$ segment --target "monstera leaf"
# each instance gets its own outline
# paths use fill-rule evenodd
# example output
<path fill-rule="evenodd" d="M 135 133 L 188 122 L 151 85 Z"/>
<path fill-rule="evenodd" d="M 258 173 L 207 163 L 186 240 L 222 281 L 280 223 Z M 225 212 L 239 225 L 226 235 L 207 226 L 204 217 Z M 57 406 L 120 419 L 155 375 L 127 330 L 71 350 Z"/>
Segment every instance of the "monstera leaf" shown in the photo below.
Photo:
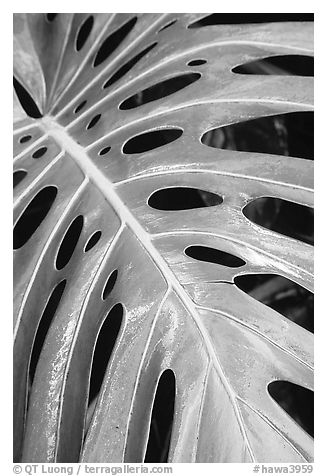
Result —
<path fill-rule="evenodd" d="M 299 75 L 244 74 L 243 66 L 268 57 L 312 55 L 312 26 L 308 23 L 285 23 L 213 25 L 198 14 L 16 14 L 14 20 L 14 215 L 15 304 L 14 347 L 14 460 L 41 462 L 142 462 L 151 459 L 146 456 L 159 387 L 170 389 L 160 405 L 170 427 L 166 432 L 166 462 L 298 462 L 313 461 L 313 439 L 272 397 L 267 386 L 281 380 L 313 391 L 312 334 L 242 290 L 236 280 L 245 275 L 275 274 L 312 291 L 312 246 L 302 240 L 287 236 L 256 223 L 247 208 L 263 196 L 297 204 L 299 212 L 313 206 L 312 161 L 252 151 L 224 150 L 206 143 L 207 132 L 260 118 L 312 110 L 312 78 Z M 102 377 L 96 370 L 105 363 Z"/>

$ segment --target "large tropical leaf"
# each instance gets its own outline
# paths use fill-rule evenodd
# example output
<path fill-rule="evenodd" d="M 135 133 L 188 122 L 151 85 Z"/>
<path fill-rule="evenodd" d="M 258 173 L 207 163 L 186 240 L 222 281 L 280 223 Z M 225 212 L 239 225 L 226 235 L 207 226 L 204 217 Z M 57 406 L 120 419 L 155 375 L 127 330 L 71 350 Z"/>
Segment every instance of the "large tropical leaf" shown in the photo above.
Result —
<path fill-rule="evenodd" d="M 276 274 L 312 291 L 312 245 L 255 224 L 244 207 L 260 197 L 273 197 L 298 204 L 300 211 L 313 206 L 311 160 L 210 147 L 202 137 L 207 131 L 257 118 L 312 110 L 312 78 L 302 76 L 242 74 L 234 67 L 269 57 L 285 55 L 312 55 L 312 26 L 305 23 L 214 25 L 198 22 L 204 15 L 191 14 L 16 14 L 14 20 L 14 106 L 15 234 L 14 416 L 15 460 L 46 462 L 137 462 L 144 461 L 150 429 L 152 408 L 159 380 L 176 386 L 172 428 L 168 461 L 189 462 L 313 461 L 313 439 L 272 398 L 267 385 L 280 379 L 313 391 L 312 334 L 241 290 L 234 278 L 250 274 Z M 99 394 L 89 398 L 93 353 L 102 324 L 117 338 L 110 358 Z M 196 251 L 219 250 L 218 259 L 197 258 Z M 109 359 L 109 348 L 102 355 Z"/>

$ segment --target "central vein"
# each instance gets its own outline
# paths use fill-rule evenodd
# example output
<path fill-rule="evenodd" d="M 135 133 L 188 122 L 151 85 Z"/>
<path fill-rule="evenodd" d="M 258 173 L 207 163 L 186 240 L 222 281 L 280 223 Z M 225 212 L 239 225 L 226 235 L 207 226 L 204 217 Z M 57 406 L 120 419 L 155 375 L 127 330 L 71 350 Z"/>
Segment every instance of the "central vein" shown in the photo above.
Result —
<path fill-rule="evenodd" d="M 196 305 L 189 296 L 172 271 L 165 260 L 155 247 L 151 239 L 151 235 L 147 232 L 121 199 L 117 193 L 112 182 L 100 171 L 87 154 L 84 148 L 78 144 L 67 132 L 66 130 L 49 116 L 45 116 L 40 120 L 40 124 L 44 131 L 56 141 L 76 162 L 88 179 L 96 185 L 123 223 L 132 230 L 134 234 L 144 247 L 163 276 L 169 288 L 174 290 L 193 319 L 206 345 L 206 349 L 216 369 L 224 387 L 228 394 L 233 405 L 236 417 L 252 458 L 254 461 L 254 457 L 244 428 L 244 424 L 237 404 L 235 398 L 235 394 L 224 374 L 208 333 L 198 313 Z"/>

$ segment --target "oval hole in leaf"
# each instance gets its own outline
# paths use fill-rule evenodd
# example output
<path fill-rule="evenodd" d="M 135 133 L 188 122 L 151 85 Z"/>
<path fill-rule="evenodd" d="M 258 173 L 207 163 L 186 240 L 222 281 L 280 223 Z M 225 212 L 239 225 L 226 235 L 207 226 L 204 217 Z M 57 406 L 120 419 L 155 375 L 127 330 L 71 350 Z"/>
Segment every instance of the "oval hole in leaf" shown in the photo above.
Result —
<path fill-rule="evenodd" d="M 258 23 L 292 21 L 313 21 L 313 14 L 281 13 L 283 14 L 273 13 L 214 13 L 206 16 L 188 25 L 188 28 L 199 28 L 213 25 L 236 24 Z"/>
<path fill-rule="evenodd" d="M 314 144 L 313 123 L 314 119 L 313 112 L 300 112 L 277 115 L 244 121 L 243 122 L 213 129 L 203 134 L 201 141 L 204 145 L 215 148 L 251 152 L 283 155 L 309 159 L 313 159 Z"/>
<path fill-rule="evenodd" d="M 117 269 L 113 271 L 108 278 L 103 291 L 102 295 L 102 299 L 104 300 L 108 297 L 112 290 L 116 282 L 118 275 L 118 271 Z"/>
<path fill-rule="evenodd" d="M 262 197 L 253 200 L 244 207 L 242 211 L 245 217 L 249 219 L 250 221 L 267 229 L 298 240 L 311 245 L 314 245 L 314 210 L 309 207 L 278 198 L 266 197 Z"/>
<path fill-rule="evenodd" d="M 309 331 L 313 333 L 314 329 L 314 294 L 300 285 L 282 276 L 271 274 L 246 274 L 233 278 L 236 286 L 253 298 L 269 307 Z"/>
<path fill-rule="evenodd" d="M 90 250 L 97 244 L 101 237 L 102 232 L 98 230 L 90 237 L 85 247 L 84 251 L 87 252 Z"/>
<path fill-rule="evenodd" d="M 42 157 L 47 151 L 47 147 L 42 147 L 38 149 L 32 154 L 32 156 L 34 159 L 38 159 Z"/>
<path fill-rule="evenodd" d="M 25 135 L 27 136 L 22 136 L 19 141 L 21 143 L 25 143 L 29 141 L 30 139 L 31 141 L 32 136 L 30 135 Z"/>
<path fill-rule="evenodd" d="M 215 206 L 220 204 L 223 202 L 223 198 L 217 194 L 199 189 L 188 187 L 172 187 L 158 190 L 152 193 L 148 200 L 148 205 L 155 209 L 165 211 L 186 210 L 211 206 Z"/>
<path fill-rule="evenodd" d="M 314 77 L 314 61 L 313 57 L 302 55 L 280 55 L 278 56 L 268 57 L 253 61 L 234 67 L 231 71 L 237 74 L 254 75 L 283 75 L 306 76 Z"/>
<path fill-rule="evenodd" d="M 150 51 L 157 45 L 157 43 L 153 43 L 153 44 L 146 48 L 126 63 L 113 74 L 108 80 L 104 83 L 103 88 L 104 89 L 108 87 L 113 84 L 126 74 L 134 65 L 138 62 Z"/>
<path fill-rule="evenodd" d="M 133 28 L 137 21 L 137 17 L 134 17 L 128 21 L 117 30 L 105 39 L 97 53 L 94 61 L 93 66 L 96 67 L 105 61 L 117 48 L 127 36 Z"/>
<path fill-rule="evenodd" d="M 185 254 L 190 257 L 197 260 L 214 263 L 232 268 L 240 267 L 246 264 L 244 260 L 236 256 L 221 250 L 205 246 L 198 246 L 190 246 L 185 249 Z"/>
<path fill-rule="evenodd" d="M 86 128 L 88 130 L 92 128 L 97 124 L 101 117 L 101 114 L 97 114 L 97 115 L 93 117 L 89 123 Z"/>
<path fill-rule="evenodd" d="M 122 110 L 127 110 L 135 108 L 147 103 L 166 97 L 186 87 L 191 84 L 200 79 L 201 75 L 200 73 L 186 73 L 163 81 L 156 84 L 139 92 L 123 101 L 118 107 Z"/>
<path fill-rule="evenodd" d="M 176 129 L 167 129 L 163 129 L 146 132 L 133 137 L 126 142 L 123 147 L 123 153 L 128 154 L 134 154 L 146 152 L 157 148 L 172 142 L 178 139 L 184 132 L 180 129 Z"/>
<path fill-rule="evenodd" d="M 102 156 L 103 155 L 107 154 L 111 149 L 111 147 L 109 146 L 108 146 L 104 147 L 104 148 L 100 150 L 98 154 Z"/>
<path fill-rule="evenodd" d="M 166 369 L 161 375 L 157 387 L 151 415 L 150 433 L 148 439 L 146 453 L 144 461 L 146 463 L 164 463 L 168 461 L 169 450 L 174 418 L 174 413 L 176 389 L 176 383 L 175 376 L 172 370 Z"/>
<path fill-rule="evenodd" d="M 202 59 L 197 59 L 199 60 L 193 60 L 187 63 L 189 67 L 190 66 L 197 66 L 202 65 L 207 63 L 207 61 Z"/>
<path fill-rule="evenodd" d="M 306 388 L 287 381 L 275 381 L 268 384 L 268 391 L 270 395 L 290 416 L 294 420 L 311 436 L 314 437 L 314 392 Z"/>
<path fill-rule="evenodd" d="M 24 170 L 18 170 L 13 173 L 13 186 L 14 188 L 24 179 L 27 174 L 28 173 Z"/>
<path fill-rule="evenodd" d="M 175 24 L 177 21 L 177 19 L 171 21 L 161 28 L 160 29 L 158 32 L 159 33 L 164 30 Z"/>
<path fill-rule="evenodd" d="M 14 228 L 13 245 L 14 249 L 20 249 L 31 237 L 40 225 L 47 215 L 57 195 L 57 188 L 53 186 L 49 186 L 44 188 L 33 198 L 20 217 Z"/>
<path fill-rule="evenodd" d="M 85 104 L 86 106 L 87 100 L 84 100 L 75 108 L 74 113 L 77 113 L 84 108 Z"/>
<path fill-rule="evenodd" d="M 82 215 L 78 215 L 73 221 L 66 232 L 64 237 L 59 248 L 56 260 L 56 269 L 59 270 L 63 269 L 68 263 L 70 260 L 76 247 L 78 241 L 83 227 L 84 219 Z"/>
<path fill-rule="evenodd" d="M 90 376 L 90 381 L 88 401 L 88 406 L 97 397 L 100 391 L 107 367 L 114 349 L 122 324 L 124 314 L 124 310 L 121 303 L 117 303 L 112 308 L 104 320 L 98 334 L 94 351 Z M 91 415 L 89 415 L 90 420 Z"/>
<path fill-rule="evenodd" d="M 91 32 L 93 26 L 94 20 L 93 16 L 91 15 L 84 21 L 79 30 L 76 39 L 76 50 L 79 51 L 82 49 L 88 38 Z"/>
<path fill-rule="evenodd" d="M 57 13 L 47 13 L 46 16 L 47 21 L 49 22 L 53 22 L 57 16 L 59 14 Z"/>
<path fill-rule="evenodd" d="M 41 118 L 42 116 L 36 103 L 30 94 L 24 86 L 14 77 L 13 79 L 15 91 L 22 107 L 28 116 L 34 118 Z"/>
<path fill-rule="evenodd" d="M 29 367 L 29 376 L 30 384 L 32 385 L 34 378 L 37 365 L 44 343 L 47 334 L 53 319 L 62 297 L 66 284 L 66 280 L 63 280 L 55 287 L 49 298 L 42 314 L 34 340 L 33 347 Z"/>

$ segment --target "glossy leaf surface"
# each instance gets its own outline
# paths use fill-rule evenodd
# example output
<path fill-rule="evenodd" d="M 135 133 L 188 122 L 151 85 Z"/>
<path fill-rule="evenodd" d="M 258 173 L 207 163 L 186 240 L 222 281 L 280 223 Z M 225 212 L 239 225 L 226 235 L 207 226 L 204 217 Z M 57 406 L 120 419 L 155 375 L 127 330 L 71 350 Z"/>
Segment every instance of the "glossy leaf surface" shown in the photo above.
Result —
<path fill-rule="evenodd" d="M 243 213 L 244 206 L 261 197 L 274 197 L 313 208 L 312 160 L 207 147 L 200 139 L 209 130 L 262 117 L 313 110 L 312 77 L 233 73 L 236 66 L 277 55 L 312 55 L 313 43 L 312 25 L 304 23 L 205 26 L 200 28 L 187 28 L 202 17 L 198 14 L 59 14 L 50 21 L 45 14 L 15 14 L 14 76 L 25 91 L 14 89 L 14 171 L 24 171 L 14 190 L 14 223 L 32 222 L 30 236 L 23 226 L 15 227 L 20 248 L 15 249 L 14 394 L 14 460 L 34 462 L 143 462 L 145 457 L 157 384 L 166 369 L 175 375 L 175 396 L 168 462 L 304 462 L 313 460 L 313 439 L 268 395 L 268 384 L 281 379 L 313 391 L 313 334 L 241 291 L 233 282 L 237 276 L 254 273 L 280 275 L 312 291 L 313 285 L 313 246 L 252 223 Z M 106 327 L 116 340 L 107 345 L 108 362 L 100 392 L 89 402 L 93 352 Z M 56 286 L 65 279 L 66 283 L 41 346 L 32 384 L 29 380 L 29 364 L 43 312 Z M 184 204 L 178 209 L 151 205 L 151 198 L 158 190 L 176 189 Z M 203 247 L 218 251 L 221 260 L 229 258 L 236 265 L 193 258 L 184 252 L 189 247 Z M 50 188 L 57 191 L 51 204 L 48 198 L 29 207 L 36 195 Z M 72 246 L 67 246 L 66 233 L 72 234 L 75 218 L 82 217 Z M 35 102 L 34 117 L 28 116 L 27 96 Z M 192 190 L 197 191 L 203 202 L 195 201 Z"/>

